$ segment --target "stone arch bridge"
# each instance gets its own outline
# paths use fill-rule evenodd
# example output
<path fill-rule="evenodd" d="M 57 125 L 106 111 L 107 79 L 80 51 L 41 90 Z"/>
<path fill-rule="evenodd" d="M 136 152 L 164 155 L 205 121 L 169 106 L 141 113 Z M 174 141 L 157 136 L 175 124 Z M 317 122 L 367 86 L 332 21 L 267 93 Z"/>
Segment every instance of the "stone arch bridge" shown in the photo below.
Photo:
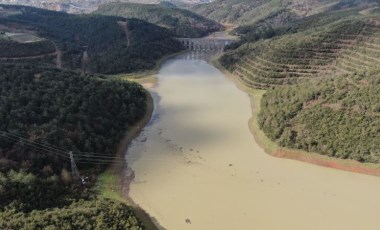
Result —
<path fill-rule="evenodd" d="M 223 51 L 225 47 L 226 46 L 232 43 L 238 41 L 236 40 L 230 39 L 216 38 L 212 38 L 206 37 L 208 38 L 177 38 L 178 42 L 179 40 L 183 46 L 190 50 L 201 51 Z"/>

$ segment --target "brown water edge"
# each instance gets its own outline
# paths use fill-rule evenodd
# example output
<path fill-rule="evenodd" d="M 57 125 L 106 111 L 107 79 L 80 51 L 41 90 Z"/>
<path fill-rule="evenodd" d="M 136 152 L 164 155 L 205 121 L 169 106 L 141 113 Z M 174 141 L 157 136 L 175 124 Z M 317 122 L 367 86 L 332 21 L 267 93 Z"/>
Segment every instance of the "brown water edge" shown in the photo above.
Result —
<path fill-rule="evenodd" d="M 115 176 L 114 184 L 107 184 L 113 189 L 130 207 L 134 213 L 147 229 L 158 230 L 163 229 L 156 220 L 141 208 L 128 196 L 130 184 L 134 178 L 134 174 L 132 171 L 131 174 L 126 176 L 127 165 L 114 163 L 106 170 L 111 174 Z M 140 134 L 143 129 L 149 122 L 152 116 L 154 109 L 153 99 L 150 93 L 146 90 L 147 99 L 146 106 L 147 104 L 147 109 L 145 114 L 143 118 L 134 125 L 125 135 L 123 139 L 119 144 L 117 151 L 116 157 L 125 158 L 125 153 L 133 139 L 134 139 Z"/>
<path fill-rule="evenodd" d="M 380 164 L 368 163 L 361 163 L 355 160 L 349 159 L 341 159 L 327 156 L 312 152 L 308 152 L 300 150 L 286 148 L 278 146 L 275 142 L 271 141 L 259 127 L 257 117 L 260 112 L 262 95 L 265 93 L 265 90 L 259 90 L 250 88 L 243 83 L 238 76 L 233 74 L 223 67 L 219 61 L 219 56 L 211 60 L 211 64 L 222 72 L 226 76 L 235 83 L 238 88 L 249 95 L 251 102 L 252 116 L 248 123 L 249 129 L 259 146 L 265 150 L 265 152 L 271 156 L 278 158 L 282 158 L 299 161 L 325 167 L 351 172 L 376 176 L 380 176 Z"/>
<path fill-rule="evenodd" d="M 125 133 L 124 137 L 120 143 L 117 150 L 116 157 L 124 158 L 127 151 L 132 141 L 139 136 L 141 132 L 150 121 L 154 110 L 154 102 L 152 96 L 148 90 L 157 86 L 158 80 L 156 75 L 161 67 L 163 62 L 171 58 L 182 54 L 188 52 L 188 49 L 174 54 L 167 55 L 158 60 L 154 69 L 146 71 L 137 72 L 128 74 L 123 74 L 109 75 L 107 76 L 135 82 L 141 85 L 146 89 L 147 101 L 147 111 L 143 118 L 132 127 L 129 131 Z M 134 179 L 134 173 L 127 165 L 114 163 L 108 167 L 106 171 L 113 175 L 116 179 L 107 185 L 119 195 L 132 209 L 135 214 L 149 230 L 163 230 L 163 228 L 154 217 L 150 216 L 147 212 L 137 205 L 129 195 L 130 185 Z"/>

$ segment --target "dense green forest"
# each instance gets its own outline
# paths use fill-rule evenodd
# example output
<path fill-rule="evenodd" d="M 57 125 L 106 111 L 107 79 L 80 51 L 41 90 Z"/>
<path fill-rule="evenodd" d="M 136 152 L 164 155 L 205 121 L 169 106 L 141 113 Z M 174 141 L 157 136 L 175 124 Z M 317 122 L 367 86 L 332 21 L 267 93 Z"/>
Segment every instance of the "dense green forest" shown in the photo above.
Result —
<path fill-rule="evenodd" d="M 28 57 L 41 55 L 50 54 L 54 53 L 56 50 L 54 44 L 47 40 L 28 43 L 22 43 L 10 40 L 0 39 L 0 58 L 5 58 L 9 57 L 13 58 Z"/>
<path fill-rule="evenodd" d="M 173 5 L 163 4 L 158 5 L 150 4 L 124 3 L 108 3 L 110 4 L 101 5 L 98 10 L 93 13 L 97 13 L 107 15 L 120 16 L 128 18 L 137 18 L 167 28 L 177 37 L 202 37 L 207 35 L 212 32 L 218 31 L 224 29 L 221 25 L 209 19 L 191 12 L 187 10 L 173 7 Z"/>
<path fill-rule="evenodd" d="M 102 153 L 113 155 L 120 139 L 125 131 L 145 114 L 145 102 L 146 98 L 145 91 L 141 86 L 133 83 L 102 79 L 92 76 L 79 76 L 74 72 L 30 66 L 22 66 L 6 65 L 0 67 L 0 130 L 27 137 L 37 141 L 47 142 L 53 145 L 74 151 Z M 14 165 L 18 168 L 22 167 L 20 158 L 29 161 L 28 168 L 41 171 L 52 160 L 41 154 L 36 155 L 16 146 L 23 144 L 19 142 L 10 143 L 1 141 L 1 156 L 8 161 L 8 167 Z M 55 167 L 57 171 L 61 167 Z"/>
<path fill-rule="evenodd" d="M 0 212 L 0 228 L 5 229 L 18 229 L 22 230 L 47 229 L 61 230 L 82 229 L 96 229 L 135 230 L 141 230 L 146 229 L 136 217 L 127 205 L 116 201 L 106 200 L 98 200 L 94 201 L 79 201 L 59 209 L 57 208 L 30 212 L 32 213 L 18 213 L 13 209 L 8 209 L 4 212 Z"/>
<path fill-rule="evenodd" d="M 100 200 L 93 186 L 96 181 L 96 175 L 103 170 L 109 161 L 108 157 L 114 157 L 117 147 L 125 132 L 146 113 L 146 92 L 140 85 L 124 81 L 108 79 L 102 76 L 84 75 L 75 72 L 31 65 L 15 65 L 1 64 L 0 69 L 0 229 L 143 229 L 142 225 L 127 206 L 116 201 Z M 81 184 L 70 172 L 70 163 L 68 150 L 72 151 L 82 174 L 87 177 L 86 184 Z"/>
<path fill-rule="evenodd" d="M 330 78 L 319 80 L 312 80 L 289 87 L 280 87 L 267 91 L 261 102 L 261 111 L 259 115 L 259 124 L 268 137 L 282 146 L 299 149 L 345 159 L 353 159 L 363 162 L 380 163 L 380 98 L 378 94 L 380 90 L 380 70 L 378 72 Z"/>
<path fill-rule="evenodd" d="M 0 229 L 22 229 L 24 230 L 41 229 L 131 229 L 136 230 L 145 229 L 141 222 L 135 217 L 132 211 L 129 207 L 122 203 L 105 199 L 96 198 L 95 193 L 87 188 L 82 187 L 62 181 L 59 177 L 55 176 L 44 178 L 37 177 L 30 173 L 10 171 L 7 173 L 0 173 Z"/>
<path fill-rule="evenodd" d="M 165 29 L 143 21 L 135 19 L 125 19 L 120 17 L 116 17 L 96 15 L 74 15 L 28 7 L 20 6 L 8 6 L 2 5 L 3 9 L 8 11 L 17 12 L 8 16 L 0 18 L 0 24 L 5 31 L 16 31 L 26 28 L 35 31 L 38 35 L 55 43 L 60 52 L 60 56 L 61 67 L 73 69 L 81 69 L 88 72 L 98 73 L 113 74 L 125 72 L 131 72 L 155 68 L 154 67 L 157 61 L 164 56 L 170 54 L 177 52 L 183 49 L 180 43 L 173 39 L 171 33 Z M 10 55 L 6 57 L 19 57 L 28 52 L 33 45 L 38 47 L 28 56 L 35 56 L 36 54 L 51 53 L 53 46 L 46 43 L 40 44 L 21 44 L 15 45 L 14 41 L 4 40 L 0 41 L 4 47 L 9 47 L 14 46 L 18 49 L 12 49 L 6 48 L 7 53 L 1 56 Z M 84 60 L 84 56 L 85 50 L 88 55 L 87 60 Z M 29 60 L 18 60 L 20 61 L 29 62 Z"/>

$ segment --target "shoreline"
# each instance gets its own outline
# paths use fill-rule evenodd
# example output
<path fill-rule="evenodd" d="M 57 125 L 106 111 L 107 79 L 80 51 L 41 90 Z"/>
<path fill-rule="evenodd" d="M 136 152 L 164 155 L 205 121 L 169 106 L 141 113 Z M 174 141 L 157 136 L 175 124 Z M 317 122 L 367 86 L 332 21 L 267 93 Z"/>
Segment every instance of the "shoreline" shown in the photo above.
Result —
<path fill-rule="evenodd" d="M 149 215 L 145 210 L 138 206 L 128 194 L 129 187 L 134 177 L 134 172 L 131 172 L 131 176 L 125 176 L 126 172 L 129 168 L 126 168 L 127 164 L 123 165 L 117 164 L 111 164 L 98 178 L 99 183 L 102 188 L 99 195 L 107 198 L 114 199 L 128 204 L 134 213 L 147 229 L 158 230 L 164 229 L 155 218 Z M 119 145 L 116 153 L 116 157 L 124 158 L 126 152 L 130 146 L 131 142 L 137 137 L 150 121 L 154 111 L 154 100 L 148 89 L 155 87 L 158 82 L 156 75 L 163 63 L 170 58 L 188 52 L 188 50 L 184 50 L 179 52 L 167 55 L 158 60 L 155 67 L 151 70 L 133 73 L 110 75 L 108 77 L 113 77 L 134 82 L 140 84 L 145 88 L 147 96 L 147 111 L 143 118 L 139 121 L 127 132 L 125 134 Z"/>
<path fill-rule="evenodd" d="M 262 96 L 265 92 L 265 90 L 261 90 L 250 88 L 241 82 L 239 78 L 231 73 L 220 64 L 218 55 L 210 62 L 214 67 L 218 69 L 229 79 L 234 82 L 237 88 L 245 93 L 249 96 L 251 103 L 252 116 L 248 122 L 249 129 L 254 139 L 267 154 L 273 157 L 299 161 L 319 166 L 356 173 L 364 174 L 372 176 L 380 176 L 380 164 L 366 163 L 361 163 L 355 160 L 334 158 L 316 153 L 307 152 L 302 150 L 291 149 L 278 146 L 275 142 L 271 141 L 259 127 L 257 121 L 257 117 L 260 111 L 260 105 Z"/>
<path fill-rule="evenodd" d="M 147 78 L 150 84 L 152 80 L 155 84 L 154 80 L 150 79 L 150 78 L 154 78 L 154 75 L 156 75 L 164 62 L 169 59 L 176 56 L 183 54 L 189 51 L 190 50 L 185 49 L 185 50 L 170 54 L 162 57 L 159 60 L 158 59 L 154 68 L 150 70 L 141 71 L 132 73 L 123 73 L 110 75 L 106 75 L 106 76 L 111 77 L 123 79 L 140 83 L 141 79 L 143 81 Z"/>
<path fill-rule="evenodd" d="M 127 168 L 126 169 L 127 164 L 111 164 L 98 178 L 98 182 L 101 188 L 99 195 L 106 198 L 117 200 L 124 203 L 126 202 L 136 216 L 144 225 L 148 229 L 158 230 L 162 229 L 158 223 L 146 212 L 141 208 L 130 198 L 126 192 L 128 189 L 130 181 L 128 179 L 125 175 Z M 115 157 L 125 158 L 125 154 L 131 143 L 141 132 L 150 121 L 154 110 L 154 106 L 153 99 L 151 95 L 148 90 L 146 90 L 147 98 L 147 110 L 144 116 L 128 131 L 125 134 L 119 145 Z"/>

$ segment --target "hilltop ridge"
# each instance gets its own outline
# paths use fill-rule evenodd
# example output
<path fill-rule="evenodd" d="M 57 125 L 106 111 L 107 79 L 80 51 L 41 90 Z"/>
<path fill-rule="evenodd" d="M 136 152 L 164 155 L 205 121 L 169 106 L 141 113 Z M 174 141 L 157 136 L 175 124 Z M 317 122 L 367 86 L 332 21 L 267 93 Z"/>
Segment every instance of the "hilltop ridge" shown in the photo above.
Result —
<path fill-rule="evenodd" d="M 18 62 L 51 65 L 63 68 L 78 69 L 86 72 L 112 74 L 151 69 L 155 67 L 157 60 L 166 55 L 174 53 L 183 49 L 180 43 L 172 38 L 172 34 L 165 29 L 141 20 L 99 15 L 75 15 L 29 7 L 0 5 L 0 32 L 0 46 L 2 50 L 0 57 L 0 62 Z"/>
<path fill-rule="evenodd" d="M 112 2 L 115 2 L 115 0 L 51 0 L 47 1 L 33 0 L 0 0 L 0 4 L 19 5 L 30 6 L 49 10 L 60 11 L 70 13 L 89 13 L 97 9 L 100 5 L 105 4 Z M 211 0 L 167 0 L 163 1 L 159 0 L 117 0 L 117 2 L 128 2 L 144 4 L 158 4 L 161 2 L 169 2 L 173 3 L 177 5 L 184 5 L 182 6 L 190 5 L 206 3 L 213 1 Z"/>
<path fill-rule="evenodd" d="M 166 28 L 178 37 L 203 37 L 213 32 L 222 30 L 223 26 L 216 22 L 187 10 L 174 7 L 168 7 L 163 4 L 158 5 L 148 4 L 126 3 L 110 3 L 99 6 L 101 7 L 93 13 L 105 15 L 118 16 L 128 18 L 137 18 Z"/>
<path fill-rule="evenodd" d="M 366 7 L 379 4 L 379 0 L 344 0 L 346 1 L 338 0 L 262 0 L 217 0 L 211 3 L 198 5 L 191 7 L 193 11 L 214 20 L 225 23 L 230 23 L 238 25 L 249 25 L 258 23 L 261 21 L 267 21 L 272 20 L 275 25 L 283 24 L 287 22 L 320 13 L 329 12 L 355 7 Z"/>

